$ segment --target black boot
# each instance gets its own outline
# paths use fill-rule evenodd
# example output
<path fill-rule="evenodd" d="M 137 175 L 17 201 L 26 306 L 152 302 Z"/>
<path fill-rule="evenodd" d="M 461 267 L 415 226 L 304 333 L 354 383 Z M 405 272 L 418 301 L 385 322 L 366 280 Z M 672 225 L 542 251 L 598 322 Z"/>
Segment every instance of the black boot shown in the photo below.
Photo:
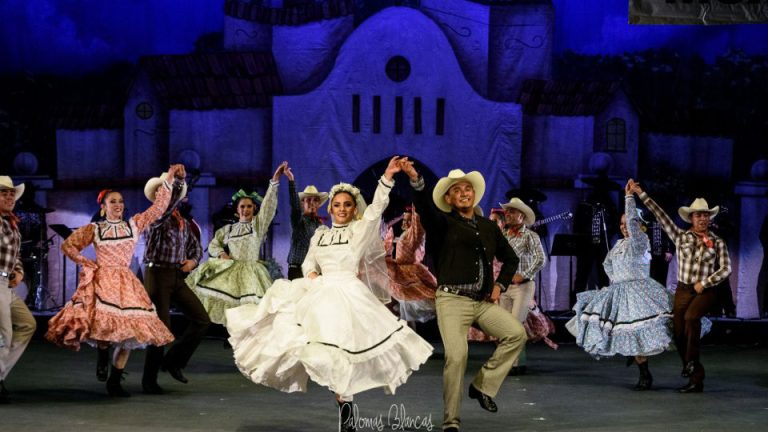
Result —
<path fill-rule="evenodd" d="M 108 379 L 106 385 L 107 391 L 110 396 L 115 397 L 130 397 L 130 393 L 129 393 L 122 388 L 121 383 L 124 373 L 123 369 L 118 369 L 113 365 Z"/>
<path fill-rule="evenodd" d="M 653 382 L 653 378 L 649 370 L 648 361 L 642 363 L 638 363 L 638 367 L 640 371 L 640 377 L 638 382 L 634 388 L 634 390 L 638 391 L 649 390 L 651 387 Z"/>
<path fill-rule="evenodd" d="M 681 372 L 681 377 L 685 378 L 689 378 L 693 373 L 695 368 L 695 362 L 693 361 L 687 361 L 689 362 L 685 363 Z"/>
<path fill-rule="evenodd" d="M 109 362 L 109 347 L 105 348 L 98 348 L 98 357 L 96 369 L 96 374 L 98 381 L 104 382 L 108 380 Z"/>
<path fill-rule="evenodd" d="M 340 432 L 356 432 L 355 422 L 353 410 L 353 404 L 348 401 L 337 401 L 338 405 L 339 413 Z"/>

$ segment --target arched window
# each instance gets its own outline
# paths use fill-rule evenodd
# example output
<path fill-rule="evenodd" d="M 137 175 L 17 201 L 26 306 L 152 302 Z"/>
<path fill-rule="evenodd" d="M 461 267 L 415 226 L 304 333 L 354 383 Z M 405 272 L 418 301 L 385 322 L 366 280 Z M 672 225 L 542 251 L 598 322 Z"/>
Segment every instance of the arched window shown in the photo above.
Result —
<path fill-rule="evenodd" d="M 612 118 L 606 123 L 605 142 L 605 146 L 603 150 L 617 152 L 626 152 L 626 121 L 620 118 Z"/>

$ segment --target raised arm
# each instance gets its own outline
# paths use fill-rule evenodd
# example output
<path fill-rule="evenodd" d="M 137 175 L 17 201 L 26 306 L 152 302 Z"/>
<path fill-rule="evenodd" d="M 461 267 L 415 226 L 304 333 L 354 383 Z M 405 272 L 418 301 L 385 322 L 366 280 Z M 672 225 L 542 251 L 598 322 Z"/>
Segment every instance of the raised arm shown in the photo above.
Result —
<path fill-rule="evenodd" d="M 297 190 L 295 180 L 292 180 L 292 174 L 289 178 L 289 192 L 290 214 L 290 221 L 292 229 L 295 230 L 298 228 L 303 212 L 303 211 Z"/>
<path fill-rule="evenodd" d="M 629 240 L 631 248 L 635 255 L 642 255 L 650 250 L 650 242 L 647 235 L 642 230 L 639 221 L 634 197 L 630 194 L 625 196 L 625 217 L 626 225 L 629 235 Z"/>
<path fill-rule="evenodd" d="M 439 235 L 439 233 L 444 232 L 445 222 L 445 214 L 436 207 L 431 199 L 431 190 L 426 187 L 424 179 L 415 169 L 413 161 L 404 158 L 399 161 L 403 172 L 407 174 L 410 180 L 410 183 L 414 190 L 413 198 L 414 204 L 418 211 L 423 222 L 422 226 L 428 235 Z"/>
<path fill-rule="evenodd" d="M 279 182 L 272 179 L 270 182 L 261 205 L 258 215 L 252 219 L 252 223 L 254 230 L 260 234 L 262 238 L 268 230 L 271 223 L 275 215 L 277 207 L 277 193 Z"/>
<path fill-rule="evenodd" d="M 176 189 L 181 190 L 185 184 L 184 178 L 185 174 L 184 165 L 177 164 L 170 167 L 166 176 L 163 180 L 163 182 L 157 190 L 153 204 L 145 211 L 136 215 L 132 218 L 138 230 L 142 231 L 151 223 L 159 219 L 165 214 L 170 214 L 171 206 L 170 205 L 173 193 Z"/>
<path fill-rule="evenodd" d="M 629 179 L 628 186 L 630 191 L 638 196 L 644 204 L 654 215 L 661 226 L 676 246 L 679 242 L 680 237 L 684 234 L 685 230 L 679 228 L 669 216 L 647 193 L 643 191 L 639 184 L 632 179 Z"/>

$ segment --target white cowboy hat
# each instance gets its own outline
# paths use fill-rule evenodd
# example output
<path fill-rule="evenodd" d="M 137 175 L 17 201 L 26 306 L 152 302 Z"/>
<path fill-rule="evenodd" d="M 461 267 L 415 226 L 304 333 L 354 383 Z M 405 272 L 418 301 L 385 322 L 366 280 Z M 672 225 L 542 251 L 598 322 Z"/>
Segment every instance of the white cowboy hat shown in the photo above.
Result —
<path fill-rule="evenodd" d="M 679 208 L 678 213 L 682 219 L 686 222 L 691 223 L 690 214 L 697 212 L 708 212 L 712 218 L 719 213 L 720 206 L 716 206 L 710 209 L 707 202 L 704 198 L 696 198 L 690 206 L 684 206 Z"/>
<path fill-rule="evenodd" d="M 516 197 L 512 197 L 508 203 L 502 204 L 500 203 L 501 207 L 505 209 L 505 210 L 514 209 L 518 210 L 523 213 L 524 217 L 523 223 L 526 225 L 532 225 L 535 221 L 535 215 L 532 209 L 521 200 Z"/>
<path fill-rule="evenodd" d="M 309 185 L 301 192 L 299 192 L 299 199 L 302 200 L 306 197 L 319 197 L 320 201 L 321 206 L 328 198 L 329 194 L 326 192 L 319 192 L 317 188 L 313 185 Z"/>
<path fill-rule="evenodd" d="M 16 191 L 15 198 L 16 202 L 23 194 L 25 190 L 25 185 L 23 184 L 14 185 L 11 178 L 8 176 L 0 176 L 0 190 L 9 189 L 15 189 Z"/>
<path fill-rule="evenodd" d="M 152 202 L 156 201 L 155 200 L 155 195 L 157 188 L 161 186 L 168 173 L 164 171 L 160 176 L 149 179 L 145 185 L 144 190 L 144 194 L 146 198 Z M 185 197 L 187 192 L 187 186 L 185 182 L 182 190 L 179 200 Z"/>
<path fill-rule="evenodd" d="M 433 191 L 433 201 L 438 208 L 443 211 L 449 213 L 451 212 L 451 206 L 444 200 L 444 196 L 452 186 L 460 182 L 467 182 L 472 185 L 475 193 L 475 199 L 473 205 L 477 206 L 484 194 L 486 186 L 483 176 L 479 172 L 475 171 L 465 174 L 461 169 L 454 169 L 449 172 L 448 176 L 440 179 L 437 183 Z"/>

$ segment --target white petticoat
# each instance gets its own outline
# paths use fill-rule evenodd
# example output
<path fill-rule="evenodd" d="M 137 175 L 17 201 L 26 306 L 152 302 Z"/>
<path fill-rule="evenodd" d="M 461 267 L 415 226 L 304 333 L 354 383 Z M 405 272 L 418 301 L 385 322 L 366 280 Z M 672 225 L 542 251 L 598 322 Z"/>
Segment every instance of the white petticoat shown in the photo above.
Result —
<path fill-rule="evenodd" d="M 276 280 L 258 305 L 250 304 L 227 310 L 227 325 L 236 363 L 241 372 L 255 383 L 265 385 L 285 392 L 306 391 L 308 377 L 337 394 L 347 397 L 369 389 L 382 388 L 388 393 L 393 393 L 432 354 L 432 347 L 389 311 L 352 272 L 334 272 L 314 279 Z"/>

